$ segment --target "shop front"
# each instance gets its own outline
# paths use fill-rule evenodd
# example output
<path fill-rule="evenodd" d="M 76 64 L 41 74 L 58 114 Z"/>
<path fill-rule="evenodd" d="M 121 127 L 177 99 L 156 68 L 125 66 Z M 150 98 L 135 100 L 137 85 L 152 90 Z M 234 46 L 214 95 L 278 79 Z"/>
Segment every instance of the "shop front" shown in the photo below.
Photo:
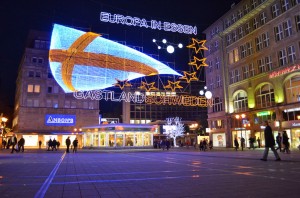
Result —
<path fill-rule="evenodd" d="M 298 148 L 298 147 L 300 144 L 300 120 L 296 120 L 292 121 L 286 121 L 282 122 L 282 128 L 286 131 L 289 138 L 290 146 L 292 148 Z"/>
<path fill-rule="evenodd" d="M 251 136 L 251 130 L 247 130 L 246 128 L 235 128 L 232 132 L 232 145 L 234 145 L 234 141 L 236 137 L 240 146 L 241 144 L 241 138 L 243 137 L 245 140 L 245 147 L 249 147 L 249 140 Z"/>
<path fill-rule="evenodd" d="M 209 136 L 212 137 L 213 145 L 215 147 L 226 147 L 226 138 L 225 133 L 213 133 Z"/>
<path fill-rule="evenodd" d="M 108 124 L 89 127 L 82 127 L 83 133 L 83 147 L 89 148 L 94 147 L 128 147 L 126 148 L 135 147 L 153 147 L 153 137 L 158 134 L 158 130 L 156 125 L 136 124 L 124 124 L 121 123 L 117 124 Z"/>

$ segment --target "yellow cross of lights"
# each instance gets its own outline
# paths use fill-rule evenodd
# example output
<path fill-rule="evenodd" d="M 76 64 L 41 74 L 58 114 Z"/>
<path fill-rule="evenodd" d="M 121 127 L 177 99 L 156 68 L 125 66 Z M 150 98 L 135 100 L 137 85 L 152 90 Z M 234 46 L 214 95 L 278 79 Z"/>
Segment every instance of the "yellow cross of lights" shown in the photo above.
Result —
<path fill-rule="evenodd" d="M 118 86 L 122 91 L 124 87 L 127 86 L 131 86 L 131 85 L 128 81 L 128 79 L 124 80 L 122 80 L 116 79 L 117 83 L 114 84 L 114 86 Z"/>
<path fill-rule="evenodd" d="M 172 92 L 175 92 L 176 89 L 183 88 L 183 87 L 179 85 L 180 81 L 172 82 L 169 80 L 168 81 L 168 85 L 164 86 L 165 89 L 167 89 L 167 88 L 172 90 Z"/>
<path fill-rule="evenodd" d="M 192 38 L 192 40 L 193 44 L 187 46 L 187 48 L 194 48 L 196 54 L 198 54 L 200 50 L 208 50 L 208 48 L 204 46 L 204 45 L 206 41 L 207 40 L 200 40 L 200 41 L 196 39 Z"/>
<path fill-rule="evenodd" d="M 196 72 L 189 73 L 185 71 L 184 72 L 184 76 L 179 79 L 183 79 L 187 81 L 187 83 L 190 83 L 192 81 L 197 81 L 198 79 L 196 76 Z"/>
<path fill-rule="evenodd" d="M 143 89 L 144 89 L 148 92 L 152 90 L 158 90 L 158 88 L 154 87 L 155 82 L 150 83 L 142 82 L 144 81 L 140 82 L 143 84 L 138 88 Z"/>
<path fill-rule="evenodd" d="M 190 65 L 191 65 L 195 66 L 198 71 L 202 66 L 208 66 L 205 61 L 206 61 L 206 58 L 198 59 L 195 55 L 193 58 L 195 59 L 193 61 L 188 63 Z"/>

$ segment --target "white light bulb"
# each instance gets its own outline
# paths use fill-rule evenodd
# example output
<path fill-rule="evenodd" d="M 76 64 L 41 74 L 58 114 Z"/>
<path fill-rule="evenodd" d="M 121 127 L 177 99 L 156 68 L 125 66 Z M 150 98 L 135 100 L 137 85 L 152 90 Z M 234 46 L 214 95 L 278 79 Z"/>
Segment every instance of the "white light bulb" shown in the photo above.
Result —
<path fill-rule="evenodd" d="M 212 93 L 210 91 L 206 91 L 208 92 L 205 92 L 205 96 L 207 99 L 211 99 L 212 97 Z"/>
<path fill-rule="evenodd" d="M 167 52 L 169 53 L 173 53 L 174 51 L 174 47 L 170 45 L 168 46 L 167 47 Z"/>
<path fill-rule="evenodd" d="M 154 42 L 156 42 L 156 39 L 151 40 Z"/>
<path fill-rule="evenodd" d="M 204 86 L 204 89 L 207 89 L 207 86 Z"/>
<path fill-rule="evenodd" d="M 182 48 L 183 46 L 180 42 L 178 45 L 179 48 Z"/>
<path fill-rule="evenodd" d="M 167 41 L 168 40 L 164 39 L 161 41 L 165 44 Z"/>
<path fill-rule="evenodd" d="M 204 91 L 202 90 L 200 90 L 199 93 L 200 95 L 204 95 Z"/>
<path fill-rule="evenodd" d="M 161 49 L 161 46 L 158 46 L 158 49 Z"/>

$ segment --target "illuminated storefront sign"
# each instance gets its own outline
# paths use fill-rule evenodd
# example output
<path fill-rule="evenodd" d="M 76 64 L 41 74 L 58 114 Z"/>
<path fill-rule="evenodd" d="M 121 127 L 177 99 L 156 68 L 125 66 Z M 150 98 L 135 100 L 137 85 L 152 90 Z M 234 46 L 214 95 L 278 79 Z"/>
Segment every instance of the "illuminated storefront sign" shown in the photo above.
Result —
<path fill-rule="evenodd" d="M 178 95 L 162 95 L 158 96 L 152 95 L 146 95 L 142 93 L 139 92 L 138 94 L 129 92 L 121 92 L 118 96 L 114 91 L 98 90 L 92 90 L 94 91 L 90 91 L 84 92 L 82 91 L 74 92 L 73 95 L 76 99 L 83 99 L 102 100 L 119 102 L 123 101 L 127 102 L 140 103 L 152 104 L 163 105 L 173 105 L 194 106 L 203 107 L 212 106 L 213 104 L 213 99 L 207 100 L 205 97 L 201 96 Z"/>
<path fill-rule="evenodd" d="M 45 117 L 45 125 L 48 126 L 75 126 L 76 122 L 76 115 L 72 115 L 58 114 L 46 114 Z"/>
<path fill-rule="evenodd" d="M 281 70 L 272 72 L 269 76 L 269 78 L 273 78 L 286 74 L 299 70 L 300 70 L 300 64 L 292 66 L 291 66 Z"/>
<path fill-rule="evenodd" d="M 185 25 L 167 22 L 158 21 L 154 20 L 147 21 L 146 19 L 142 18 L 127 16 L 122 15 L 118 14 L 113 14 L 105 12 L 101 12 L 100 15 L 100 21 L 105 22 L 120 24 L 131 26 L 135 26 L 154 29 L 181 33 L 188 34 L 192 34 L 197 35 L 197 27 L 195 26 Z"/>
<path fill-rule="evenodd" d="M 259 112 L 258 111 L 257 116 L 260 116 L 271 115 L 271 112 L 269 111 L 261 111 L 263 112 Z"/>

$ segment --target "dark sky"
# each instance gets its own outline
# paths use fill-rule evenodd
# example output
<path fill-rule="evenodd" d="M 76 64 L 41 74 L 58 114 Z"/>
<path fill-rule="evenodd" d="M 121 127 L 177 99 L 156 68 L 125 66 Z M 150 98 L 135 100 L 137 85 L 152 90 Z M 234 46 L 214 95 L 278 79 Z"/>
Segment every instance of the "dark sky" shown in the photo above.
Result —
<path fill-rule="evenodd" d="M 46 31 L 51 31 L 53 23 L 76 27 L 100 33 L 108 33 L 111 40 L 125 41 L 130 45 L 144 46 L 144 53 L 152 53 L 151 50 L 156 49 L 153 43 L 150 43 L 153 38 L 161 39 L 165 38 L 175 43 L 187 41 L 190 36 L 178 33 L 168 33 L 163 31 L 151 30 L 145 28 L 133 27 L 117 24 L 110 24 L 99 21 L 99 16 L 101 11 L 135 17 L 158 20 L 177 23 L 177 24 L 196 25 L 198 29 L 198 33 L 197 38 L 203 38 L 201 32 L 230 9 L 232 2 L 236 3 L 240 0 L 1 0 L 0 5 L 0 36 L 1 41 L 0 46 L 0 113 L 11 114 L 13 110 L 16 78 L 18 68 L 25 45 L 26 38 L 30 29 Z M 179 56 L 172 55 L 171 57 L 165 57 L 166 61 L 178 59 Z"/>

